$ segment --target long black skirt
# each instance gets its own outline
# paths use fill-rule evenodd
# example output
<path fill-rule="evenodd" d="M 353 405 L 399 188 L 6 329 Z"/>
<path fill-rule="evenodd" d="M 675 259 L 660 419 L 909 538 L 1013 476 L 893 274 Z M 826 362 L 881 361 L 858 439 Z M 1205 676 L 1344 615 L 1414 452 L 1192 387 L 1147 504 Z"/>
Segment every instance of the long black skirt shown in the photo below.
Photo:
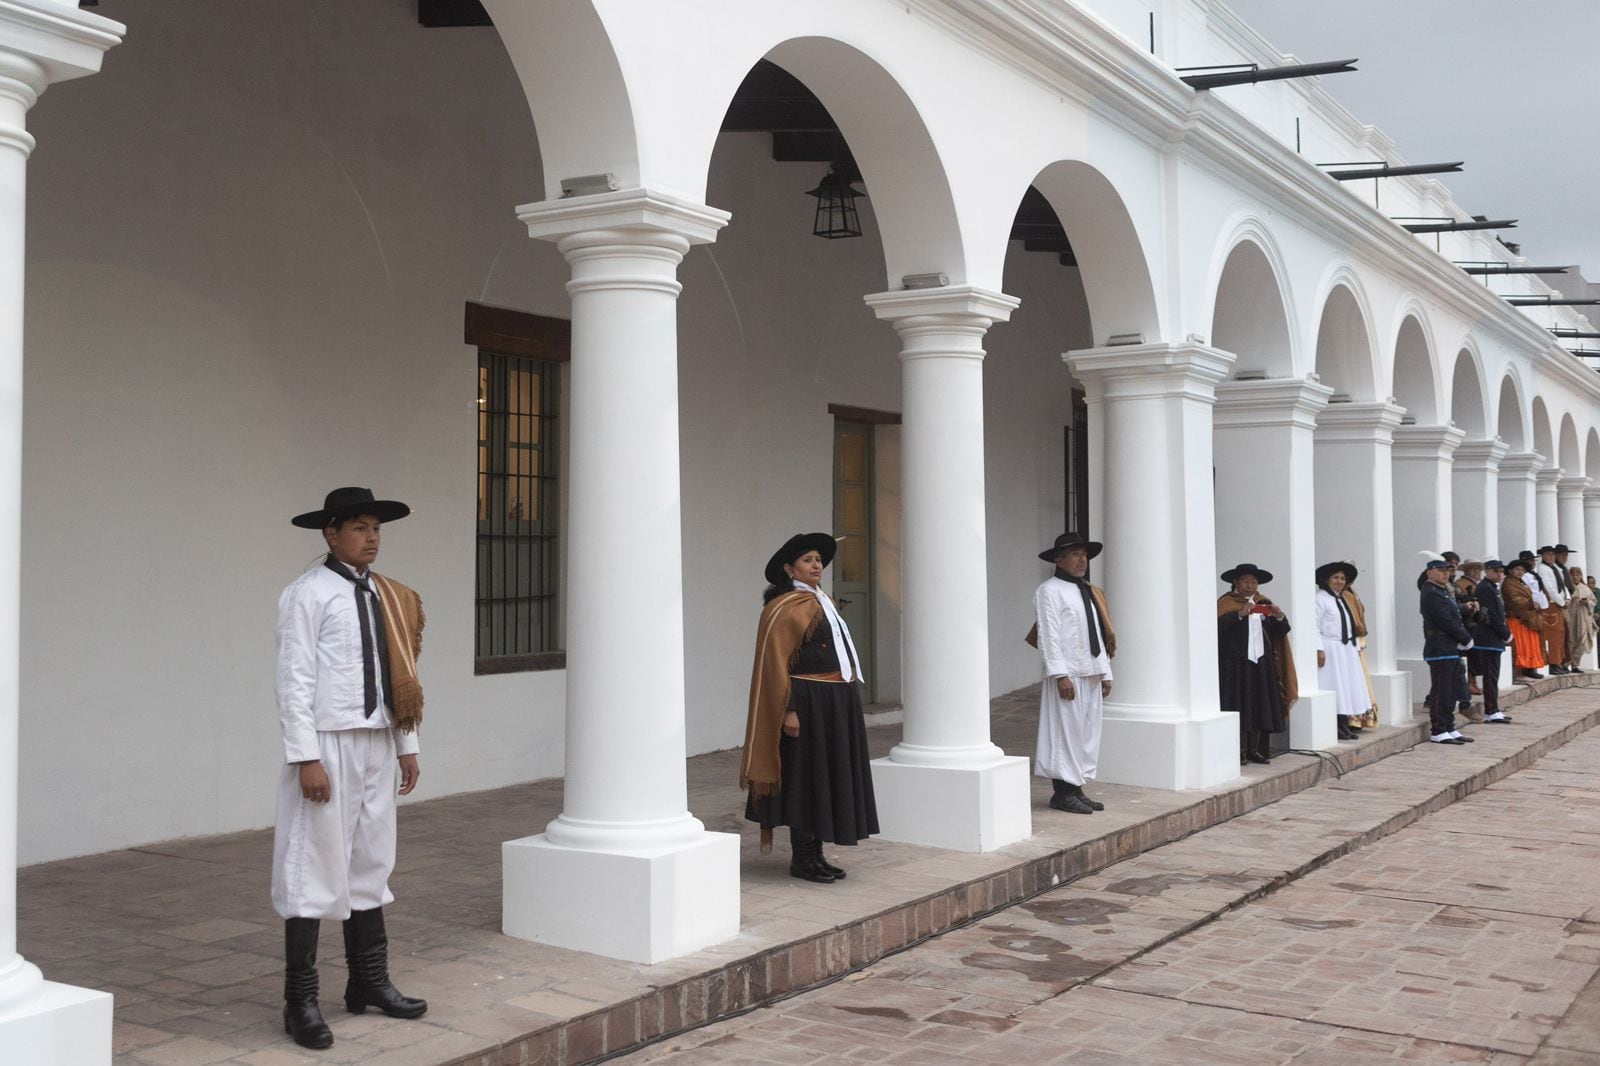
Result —
<path fill-rule="evenodd" d="M 767 829 L 784 826 L 808 831 L 823 841 L 848 846 L 879 832 L 859 686 L 856 682 L 838 683 L 792 679 L 789 708 L 799 715 L 800 736 L 792 738 L 784 734 L 779 742 L 783 785 L 776 795 L 761 797 L 749 795 L 745 817 Z"/>

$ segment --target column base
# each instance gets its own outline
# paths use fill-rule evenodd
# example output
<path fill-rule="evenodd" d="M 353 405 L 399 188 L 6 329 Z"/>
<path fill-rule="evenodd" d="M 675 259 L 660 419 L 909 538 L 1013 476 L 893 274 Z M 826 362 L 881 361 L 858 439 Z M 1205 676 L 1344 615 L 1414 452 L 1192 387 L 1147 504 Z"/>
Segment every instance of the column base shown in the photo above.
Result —
<path fill-rule="evenodd" d="M 902 764 L 885 757 L 870 762 L 880 824 L 880 836 L 886 840 L 972 852 L 990 851 L 1028 838 L 1031 834 L 1030 760 L 1024 757 L 1005 757 L 982 767 L 938 767 Z"/>
<path fill-rule="evenodd" d="M 1211 788 L 1240 777 L 1238 715 L 1216 712 L 1200 717 L 1161 719 L 1125 716 L 1108 704 L 1102 724 L 1102 740 L 1098 779 L 1111 783 L 1174 790 Z"/>
<path fill-rule="evenodd" d="M 740 847 L 738 835 L 706 832 L 688 843 L 656 850 L 623 852 L 572 848 L 550 843 L 544 833 L 502 843 L 503 877 L 502 925 L 505 935 L 637 963 L 651 964 L 693 952 L 737 936 L 740 922 Z"/>
<path fill-rule="evenodd" d="M 1318 691 L 1313 693 L 1302 693 L 1289 712 L 1289 746 L 1298 750 L 1325 750 L 1335 748 L 1338 742 L 1337 721 L 1337 693 Z"/>
<path fill-rule="evenodd" d="M 109 993 L 46 981 L 26 1001 L 0 1013 L 0 1044 L 6 1062 L 34 1066 L 110 1066 L 112 1059 L 113 996 Z"/>
<path fill-rule="evenodd" d="M 1403 668 L 1391 673 L 1371 672 L 1371 679 L 1378 708 L 1380 726 L 1396 726 L 1409 724 L 1414 715 L 1413 691 L 1418 699 L 1425 695 L 1429 686 L 1428 673 L 1423 662 L 1422 681 L 1419 689 L 1413 689 L 1412 673 Z"/>

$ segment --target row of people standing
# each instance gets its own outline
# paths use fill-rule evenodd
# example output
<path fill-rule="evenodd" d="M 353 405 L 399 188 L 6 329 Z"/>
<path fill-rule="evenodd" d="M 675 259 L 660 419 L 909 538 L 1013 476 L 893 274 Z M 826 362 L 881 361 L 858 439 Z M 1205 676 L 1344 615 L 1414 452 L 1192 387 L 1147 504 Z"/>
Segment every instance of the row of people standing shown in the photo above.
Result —
<path fill-rule="evenodd" d="M 1538 671 L 1547 667 L 1552 675 L 1579 672 L 1578 661 L 1593 648 L 1596 630 L 1595 595 L 1579 568 L 1568 566 L 1569 548 L 1563 544 L 1542 546 L 1536 554 L 1526 549 L 1506 566 L 1507 576 L 1516 578 L 1517 585 L 1508 588 L 1505 598 L 1513 636 L 1515 677 L 1532 680 L 1545 676 Z"/>

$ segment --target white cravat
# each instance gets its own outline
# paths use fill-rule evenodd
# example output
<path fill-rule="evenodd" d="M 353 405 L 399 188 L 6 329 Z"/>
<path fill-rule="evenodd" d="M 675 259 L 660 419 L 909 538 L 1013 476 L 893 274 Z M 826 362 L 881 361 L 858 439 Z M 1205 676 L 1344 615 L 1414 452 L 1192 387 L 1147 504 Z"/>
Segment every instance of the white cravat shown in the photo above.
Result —
<path fill-rule="evenodd" d="M 840 672 L 845 681 L 861 679 L 858 668 L 859 658 L 849 632 L 848 626 L 840 616 L 830 598 L 818 588 L 796 579 L 793 584 L 797 590 L 813 594 L 819 602 L 828 621 L 836 650 L 846 654 L 839 654 Z"/>
<path fill-rule="evenodd" d="M 1263 616 L 1253 611 L 1254 597 L 1250 597 L 1248 601 L 1252 606 L 1252 610 L 1247 619 L 1248 630 L 1247 659 L 1253 664 L 1259 661 L 1264 653 L 1264 639 Z"/>

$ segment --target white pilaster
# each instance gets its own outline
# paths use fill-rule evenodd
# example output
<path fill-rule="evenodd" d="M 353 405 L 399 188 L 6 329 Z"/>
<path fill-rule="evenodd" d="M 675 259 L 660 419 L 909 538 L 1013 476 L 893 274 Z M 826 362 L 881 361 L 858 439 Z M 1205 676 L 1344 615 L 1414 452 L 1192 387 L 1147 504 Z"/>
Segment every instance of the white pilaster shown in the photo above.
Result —
<path fill-rule="evenodd" d="M 1553 544 L 1559 540 L 1559 527 L 1558 484 L 1563 475 L 1559 467 L 1551 466 L 1536 472 L 1535 516 L 1535 533 L 1538 543 L 1530 546 L 1536 551 L 1541 546 Z"/>
<path fill-rule="evenodd" d="M 1537 452 L 1508 453 L 1501 461 L 1499 471 L 1499 555 L 1505 561 L 1515 558 L 1523 549 L 1535 549 L 1541 544 L 1536 539 L 1536 477 L 1546 458 Z"/>
<path fill-rule="evenodd" d="M 569 263 L 572 334 L 567 640 L 566 767 L 563 811 L 542 833 L 503 844 L 503 928 L 508 935 L 647 964 L 682 955 L 737 935 L 740 909 L 738 836 L 709 832 L 687 809 L 682 585 L 681 542 L 676 302 L 678 265 L 692 244 L 710 242 L 729 217 L 724 211 L 636 189 L 527 205 L 518 211 L 532 236 L 555 240 Z M 629 566 L 644 544 L 656 565 Z M 628 669 L 618 669 L 618 648 L 627 649 Z"/>
<path fill-rule="evenodd" d="M 1453 425 L 1401 425 L 1393 430 L 1392 456 L 1394 547 L 1397 564 L 1394 573 L 1396 613 L 1395 638 L 1397 665 L 1412 675 L 1412 692 L 1426 692 L 1430 682 L 1428 667 L 1422 656 L 1422 636 L 1416 579 L 1425 564 L 1418 552 L 1425 550 L 1443 551 L 1453 549 L 1452 512 L 1452 458 L 1465 434 Z"/>
<path fill-rule="evenodd" d="M 881 834 L 886 839 L 971 851 L 991 850 L 1031 836 L 1029 759 L 1007 756 L 990 739 L 983 396 L 983 339 L 991 324 L 1006 321 L 1019 302 L 1011 296 L 968 287 L 886 292 L 865 297 L 877 316 L 893 324 L 901 340 L 903 395 L 902 449 L 903 735 L 888 756 L 872 763 Z"/>
<path fill-rule="evenodd" d="M 1119 640 L 1113 694 L 1105 709 L 1100 774 L 1107 781 L 1173 789 L 1209 787 L 1238 777 L 1238 716 L 1220 712 L 1218 702 L 1213 465 L 1213 408 L 1216 386 L 1225 376 L 1234 356 L 1205 346 L 1157 344 L 1082 350 L 1064 356 L 1076 377 L 1085 384 L 1090 419 L 1103 433 L 1099 462 L 1091 464 L 1092 498 L 1101 500 L 1094 536 L 1107 544 L 1099 565 Z"/>
<path fill-rule="evenodd" d="M 1508 451 L 1506 443 L 1498 438 L 1465 440 L 1456 448 L 1452 465 L 1452 548 L 1467 558 L 1485 560 L 1500 554 L 1499 527 L 1499 466 Z"/>
<path fill-rule="evenodd" d="M 1263 591 L 1285 610 L 1291 625 L 1290 641 L 1299 678 L 1299 699 L 1289 714 L 1289 746 L 1300 750 L 1330 748 L 1337 746 L 1336 694 L 1318 688 L 1316 661 L 1320 641 L 1315 624 L 1315 585 L 1311 575 L 1322 561 L 1315 554 L 1314 433 L 1317 415 L 1326 405 L 1333 389 L 1307 379 L 1273 379 L 1256 381 L 1229 381 L 1216 386 L 1215 427 L 1216 542 L 1215 575 L 1240 561 L 1253 561 L 1274 573 L 1276 581 Z"/>
<path fill-rule="evenodd" d="M 1569 549 L 1568 566 L 1581 566 L 1587 575 L 1588 569 L 1586 552 L 1587 544 L 1584 509 L 1584 496 L 1590 485 L 1590 478 L 1578 476 L 1564 476 L 1557 481 L 1558 541 L 1567 545 Z"/>
<path fill-rule="evenodd" d="M 1600 559 L 1600 486 L 1591 485 L 1582 494 L 1583 524 L 1586 547 L 1590 544 L 1597 545 L 1597 559 Z M 1592 573 L 1592 563 L 1585 567 L 1586 576 Z"/>
<path fill-rule="evenodd" d="M 1368 622 L 1367 657 L 1382 724 L 1405 724 L 1411 717 L 1411 674 L 1398 668 L 1396 658 L 1397 627 L 1421 627 L 1414 600 L 1408 601 L 1406 612 L 1398 612 L 1395 597 L 1396 552 L 1394 547 L 1392 442 L 1404 409 L 1386 402 L 1329 404 L 1317 417 L 1315 466 L 1317 487 L 1316 540 L 1318 558 L 1350 560 L 1361 570 L 1357 590 L 1365 605 Z"/>
<path fill-rule="evenodd" d="M 40 970 L 17 952 L 16 872 L 18 815 L 19 642 L 24 278 L 25 270 L 26 163 L 35 142 L 26 129 L 26 113 L 49 84 L 98 72 L 105 52 L 121 40 L 123 26 L 54 0 L 0 0 L 0 1057 L 9 1062 L 66 1066 L 110 1064 L 111 1056 L 112 996 L 43 980 Z"/>

